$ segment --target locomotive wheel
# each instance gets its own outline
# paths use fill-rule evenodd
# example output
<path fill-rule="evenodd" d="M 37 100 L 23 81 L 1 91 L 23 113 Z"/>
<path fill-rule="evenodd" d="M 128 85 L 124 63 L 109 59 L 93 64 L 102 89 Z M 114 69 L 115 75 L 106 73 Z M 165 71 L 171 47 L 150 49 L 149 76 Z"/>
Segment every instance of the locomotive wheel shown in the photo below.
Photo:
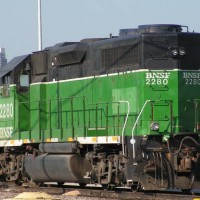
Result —
<path fill-rule="evenodd" d="M 16 180 L 14 181 L 15 185 L 20 186 L 23 184 L 23 181 L 19 180 Z"/>
<path fill-rule="evenodd" d="M 113 188 L 114 187 L 110 184 L 101 184 L 104 191 L 105 190 L 112 190 Z"/>
<path fill-rule="evenodd" d="M 132 192 L 138 192 L 142 190 L 142 187 L 140 183 L 138 182 L 133 182 L 133 185 L 132 183 L 131 188 Z"/>
<path fill-rule="evenodd" d="M 84 183 L 79 183 L 80 188 L 81 187 L 84 187 L 88 184 Z"/>
<path fill-rule="evenodd" d="M 38 187 L 41 187 L 45 184 L 42 182 L 34 182 L 37 188 Z"/>
<path fill-rule="evenodd" d="M 63 186 L 64 184 L 64 182 L 57 182 L 58 187 L 59 186 Z"/>
<path fill-rule="evenodd" d="M 191 191 L 191 189 L 181 189 L 182 193 L 187 194 L 189 194 Z"/>

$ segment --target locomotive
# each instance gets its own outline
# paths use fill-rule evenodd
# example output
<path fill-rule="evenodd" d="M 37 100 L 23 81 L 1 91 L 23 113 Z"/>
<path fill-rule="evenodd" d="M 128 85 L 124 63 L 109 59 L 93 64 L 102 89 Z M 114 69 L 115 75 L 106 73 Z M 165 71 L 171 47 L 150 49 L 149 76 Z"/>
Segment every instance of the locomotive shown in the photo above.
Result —
<path fill-rule="evenodd" d="M 65 42 L 48 47 L 41 51 L 13 58 L 5 67 L 0 69 L 0 180 L 12 181 L 19 184 L 26 182 L 32 182 L 39 184 L 46 182 L 56 182 L 61 185 L 68 181 L 84 186 L 90 183 L 99 184 L 108 189 L 113 187 L 124 186 L 130 187 L 134 190 L 180 189 L 186 191 L 200 187 L 200 115 L 199 103 L 200 99 L 200 33 L 189 32 L 188 27 L 174 24 L 153 24 L 151 25 L 141 25 L 134 29 L 121 29 L 119 36 L 111 36 L 107 38 L 94 38 L 84 39 L 79 42 Z"/>

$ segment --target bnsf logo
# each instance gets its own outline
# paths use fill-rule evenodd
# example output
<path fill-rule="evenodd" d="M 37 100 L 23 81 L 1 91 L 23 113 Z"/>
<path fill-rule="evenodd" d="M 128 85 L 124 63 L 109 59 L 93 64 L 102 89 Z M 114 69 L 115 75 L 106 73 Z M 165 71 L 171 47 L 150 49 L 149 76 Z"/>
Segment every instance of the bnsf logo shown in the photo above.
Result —
<path fill-rule="evenodd" d="M 11 118 L 13 117 L 13 104 L 12 103 L 8 103 L 6 104 L 0 104 L 0 119 Z"/>
<path fill-rule="evenodd" d="M 196 72 L 184 72 L 183 74 L 183 78 L 185 82 L 185 85 L 200 85 L 200 73 Z"/>
<path fill-rule="evenodd" d="M 196 78 L 200 79 L 200 73 L 192 73 L 184 72 L 183 74 L 183 78 Z"/>
<path fill-rule="evenodd" d="M 167 73 L 162 72 L 164 73 L 160 72 L 162 73 L 157 72 L 159 73 L 146 73 L 146 85 L 166 85 L 168 84 L 168 80 L 170 76 L 170 73 L 166 72 Z"/>
<path fill-rule="evenodd" d="M 12 137 L 13 129 L 13 127 L 0 127 L 0 136 L 1 140 L 3 138 L 8 138 Z"/>

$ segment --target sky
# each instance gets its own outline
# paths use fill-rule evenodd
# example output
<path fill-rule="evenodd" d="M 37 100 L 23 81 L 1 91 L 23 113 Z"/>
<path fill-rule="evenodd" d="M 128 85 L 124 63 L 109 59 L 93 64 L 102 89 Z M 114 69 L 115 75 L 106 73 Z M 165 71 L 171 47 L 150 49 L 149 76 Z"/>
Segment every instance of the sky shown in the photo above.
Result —
<path fill-rule="evenodd" d="M 109 37 L 109 34 L 115 35 L 119 35 L 119 29 L 128 28 L 135 28 L 139 25 L 150 24 L 178 24 L 188 26 L 190 31 L 200 32 L 200 0 L 42 0 L 42 44 L 43 48 L 48 47 L 60 42 L 73 41 L 79 41 L 84 38 L 105 37 Z M 0 46 L 5 48 L 8 61 L 12 59 L 13 57 L 32 53 L 33 52 L 38 51 L 38 36 L 37 13 L 37 0 L 0 0 Z"/>

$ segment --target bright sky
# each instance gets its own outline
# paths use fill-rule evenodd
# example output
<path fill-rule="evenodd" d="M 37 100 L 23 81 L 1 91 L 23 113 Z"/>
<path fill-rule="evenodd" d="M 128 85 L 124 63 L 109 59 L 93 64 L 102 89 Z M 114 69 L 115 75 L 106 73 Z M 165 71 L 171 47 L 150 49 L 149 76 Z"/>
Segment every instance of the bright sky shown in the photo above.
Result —
<path fill-rule="evenodd" d="M 159 24 L 157 23 L 188 25 L 190 31 L 200 32 L 200 0 L 42 0 L 43 47 L 51 46 L 57 43 L 67 41 L 78 41 L 84 38 L 103 37 L 108 37 L 111 32 L 114 35 L 118 35 L 119 29 L 126 28 L 133 28 L 143 24 Z M 6 53 L 8 60 L 16 56 L 30 53 L 38 50 L 37 19 L 37 0 L 0 0 L 0 47 L 6 48 Z"/>

